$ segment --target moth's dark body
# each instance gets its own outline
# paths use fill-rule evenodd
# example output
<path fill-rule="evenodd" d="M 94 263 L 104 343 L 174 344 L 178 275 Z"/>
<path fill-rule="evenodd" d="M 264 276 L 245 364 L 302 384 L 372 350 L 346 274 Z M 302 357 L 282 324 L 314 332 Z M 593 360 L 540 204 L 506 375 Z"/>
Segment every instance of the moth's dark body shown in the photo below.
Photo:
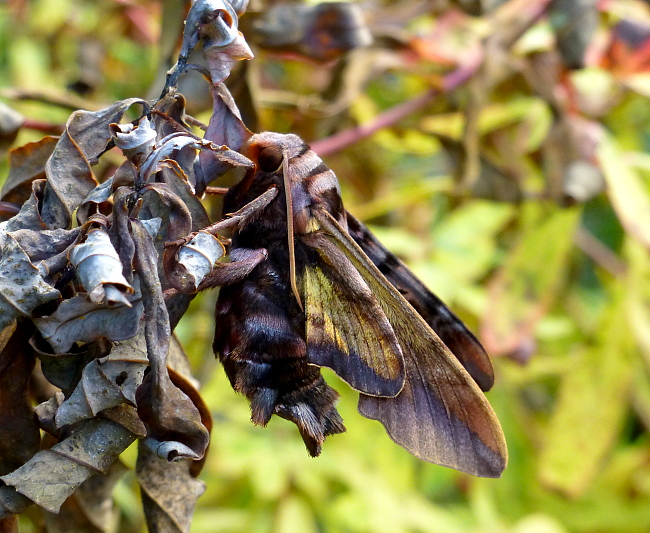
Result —
<path fill-rule="evenodd" d="M 233 213 L 254 202 L 274 186 L 280 192 L 235 229 L 229 256 L 234 262 L 243 251 L 266 249 L 269 255 L 243 279 L 222 288 L 217 303 L 214 347 L 234 388 L 250 399 L 253 421 L 264 426 L 274 413 L 296 423 L 311 455 L 318 455 L 325 437 L 346 430 L 334 405 L 338 394 L 323 381 L 319 367 L 331 367 L 343 380 L 360 392 L 359 410 L 362 415 L 381 422 L 392 439 L 420 458 L 477 475 L 498 478 L 507 461 L 507 450 L 500 425 L 479 387 L 488 390 L 493 382 L 491 363 L 478 341 L 452 312 L 343 208 L 336 176 L 298 137 L 267 132 L 253 136 L 242 150 L 256 165 L 224 198 L 224 213 Z"/>
<path fill-rule="evenodd" d="M 216 329 L 213 347 L 222 362 L 233 387 L 248 397 L 251 403 L 253 422 L 265 426 L 274 413 L 296 423 L 311 455 L 318 455 L 324 438 L 328 435 L 344 432 L 345 428 L 341 418 L 334 405 L 339 394 L 326 384 L 318 367 L 308 363 L 306 355 L 305 330 L 305 317 L 291 291 L 288 264 L 286 204 L 280 194 L 264 211 L 263 215 L 241 229 L 233 236 L 231 250 L 267 248 L 268 258 L 256 267 L 246 279 L 221 289 L 216 309 Z M 259 171 L 250 173 L 224 197 L 223 213 L 234 212 L 273 186 L 283 188 L 282 177 L 272 173 Z M 315 251 L 305 246 L 296 246 L 296 264 L 305 265 L 316 260 Z M 337 192 L 322 197 L 332 212 L 342 213 L 342 205 Z M 301 186 L 306 197 L 312 182 L 325 168 L 313 168 L 312 179 L 303 180 Z M 308 152 L 303 142 L 304 148 L 294 156 L 299 158 Z"/>

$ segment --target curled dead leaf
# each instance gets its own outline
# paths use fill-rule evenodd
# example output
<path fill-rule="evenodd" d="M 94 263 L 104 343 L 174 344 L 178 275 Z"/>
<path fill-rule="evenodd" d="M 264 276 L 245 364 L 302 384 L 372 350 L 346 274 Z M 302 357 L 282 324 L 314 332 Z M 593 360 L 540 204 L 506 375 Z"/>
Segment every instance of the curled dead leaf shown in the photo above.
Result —
<path fill-rule="evenodd" d="M 31 262 L 28 256 L 13 236 L 6 234 L 2 249 L 2 256 L 0 260 L 0 329 L 3 329 L 19 316 L 29 316 L 36 307 L 56 299 L 60 296 L 60 292 L 46 282 L 38 269 Z"/>
<path fill-rule="evenodd" d="M 172 533 L 189 533 L 192 515 L 198 498 L 205 490 L 205 484 L 190 474 L 191 460 L 180 460 L 171 464 L 153 452 L 141 441 L 138 451 L 138 459 L 136 465 L 136 475 L 141 488 L 146 520 L 150 531 L 164 531 Z"/>
<path fill-rule="evenodd" d="M 48 511 L 57 512 L 62 504 L 77 488 L 82 483 L 94 475 L 107 472 L 117 457 L 135 440 L 136 435 L 121 425 L 109 420 L 96 418 L 84 421 L 73 427 L 68 437 L 48 450 L 41 450 L 20 468 L 0 478 L 4 482 Z"/>
<path fill-rule="evenodd" d="M 219 240 L 211 234 L 204 231 L 199 231 L 187 244 L 180 247 L 177 253 L 177 263 L 171 272 L 167 274 L 169 280 L 173 287 L 182 292 L 196 293 L 202 281 L 214 268 L 217 260 L 225 254 L 225 249 Z"/>
<path fill-rule="evenodd" d="M 57 408 L 55 422 L 57 428 L 87 418 L 91 418 L 105 410 L 124 403 L 135 405 L 136 401 L 136 389 L 141 383 L 145 369 L 148 364 L 144 335 L 141 326 L 139 334 L 125 341 L 115 343 L 108 355 L 102 358 L 92 360 L 84 367 L 80 381 L 70 396 Z"/>
<path fill-rule="evenodd" d="M 134 293 L 134 289 L 124 277 L 122 264 L 108 234 L 103 228 L 90 230 L 84 242 L 74 247 L 70 253 L 70 261 L 75 268 L 77 277 L 88 294 L 87 296 L 90 301 L 96 304 L 103 302 L 108 304 L 119 303 L 130 307 L 131 304 L 126 296 Z M 111 287 L 117 291 L 106 292 Z"/>

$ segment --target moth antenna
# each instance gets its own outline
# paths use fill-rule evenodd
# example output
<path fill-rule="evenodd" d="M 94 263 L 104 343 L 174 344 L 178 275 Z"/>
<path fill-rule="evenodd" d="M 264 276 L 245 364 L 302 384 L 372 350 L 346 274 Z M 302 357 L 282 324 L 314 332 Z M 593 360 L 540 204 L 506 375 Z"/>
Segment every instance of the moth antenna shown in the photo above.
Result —
<path fill-rule="evenodd" d="M 206 188 L 205 186 L 205 193 L 208 194 L 219 195 L 223 195 L 227 193 L 229 189 L 230 188 L 222 187 L 207 186 Z"/>
<path fill-rule="evenodd" d="M 288 250 L 289 254 L 289 270 L 291 287 L 301 310 L 304 310 L 297 284 L 296 277 L 296 266 L 294 240 L 293 209 L 291 186 L 289 175 L 289 159 L 287 151 L 283 150 L 283 177 L 285 193 L 287 217 Z"/>

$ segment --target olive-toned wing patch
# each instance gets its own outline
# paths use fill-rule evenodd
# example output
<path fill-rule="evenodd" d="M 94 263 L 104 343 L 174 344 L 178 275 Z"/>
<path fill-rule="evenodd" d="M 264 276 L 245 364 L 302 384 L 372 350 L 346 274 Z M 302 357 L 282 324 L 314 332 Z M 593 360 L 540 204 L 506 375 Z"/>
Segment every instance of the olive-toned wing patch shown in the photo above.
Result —
<path fill-rule="evenodd" d="M 486 398 L 472 378 L 424 320 L 392 285 L 385 278 L 338 222 L 325 211 L 320 210 L 314 213 L 326 237 L 346 256 L 374 294 L 391 324 L 403 351 L 406 367 L 406 383 L 400 394 L 394 398 L 379 398 L 361 394 L 359 408 L 362 415 L 382 422 L 392 439 L 418 457 L 437 464 L 454 468 L 477 476 L 499 477 L 507 462 L 507 448 L 499 422 Z"/>
<path fill-rule="evenodd" d="M 392 327 L 372 292 L 348 259 L 319 232 L 301 237 L 302 242 L 318 251 L 320 261 L 305 266 L 302 272 L 302 284 L 305 307 L 307 357 L 310 363 L 331 368 L 356 390 L 372 396 L 395 397 L 401 390 L 404 383 L 404 363 L 401 349 Z"/>
<path fill-rule="evenodd" d="M 404 263 L 386 249 L 362 223 L 347 212 L 348 231 L 350 235 L 372 262 L 423 318 L 457 358 L 483 391 L 489 391 L 494 383 L 494 375 L 490 359 L 479 341 L 455 314 L 408 269 Z"/>

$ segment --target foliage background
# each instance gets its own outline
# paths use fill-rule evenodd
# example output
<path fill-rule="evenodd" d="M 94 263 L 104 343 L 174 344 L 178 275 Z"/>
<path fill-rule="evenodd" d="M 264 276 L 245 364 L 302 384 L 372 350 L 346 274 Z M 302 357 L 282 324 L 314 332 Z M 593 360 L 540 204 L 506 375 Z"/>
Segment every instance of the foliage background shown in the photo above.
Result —
<path fill-rule="evenodd" d="M 389 440 L 379 425 L 356 414 L 356 395 L 329 371 L 326 378 L 341 394 L 340 408 L 349 432 L 327 440 L 322 457 L 310 460 L 293 425 L 274 419 L 267 430 L 251 426 L 247 400 L 234 394 L 211 352 L 213 293 L 199 296 L 177 329 L 215 418 L 209 459 L 201 478 L 208 484 L 194 517 L 192 531 L 291 532 L 623 532 L 650 531 L 650 374 L 650 257 L 650 173 L 650 79 L 648 68 L 650 13 L 646 2 L 628 0 L 556 3 L 554 11 L 504 49 L 506 70 L 483 68 L 466 83 L 443 93 L 407 117 L 324 158 L 340 177 L 348 209 L 359 217 L 477 332 L 493 357 L 498 382 L 488 396 L 502 423 L 510 450 L 510 464 L 500 480 L 478 479 L 416 460 Z M 179 33 L 184 6 L 182 1 L 11 0 L 0 5 L 0 98 L 27 118 L 13 147 L 56 131 L 76 105 L 98 108 L 124 97 L 155 97 Z M 258 130 L 292 131 L 313 142 L 357 124 L 377 122 L 390 107 L 417 99 L 493 37 L 501 35 L 526 13 L 521 9 L 495 25 L 492 11 L 469 17 L 443 2 L 431 2 L 421 11 L 417 2 L 405 1 L 366 7 L 371 30 L 382 37 L 366 55 L 347 65 L 348 83 L 332 100 L 330 81 L 337 67 L 278 56 L 258 48 L 248 73 L 255 104 L 240 104 L 244 113 L 258 111 Z M 115 498 L 122 515 L 119 531 L 143 530 L 133 475 L 128 475 L 119 483 Z M 584 68 L 568 69 L 569 59 L 586 34 L 588 43 Z M 597 10 L 594 31 L 588 27 L 589 17 L 570 10 L 580 3 Z M 192 113 L 208 121 L 199 93 L 190 99 Z M 483 190 L 467 179 L 475 162 Z M 127 449 L 123 460 L 133 467 L 136 451 Z M 37 526 L 24 516 L 24 531 L 37 531 Z M 586 188 L 589 194 L 575 196 L 573 187 Z M 567 34 L 566 19 L 579 31 Z M 639 31 L 631 39 L 628 21 Z M 490 65 L 502 66 L 489 51 Z M 8 172 L 3 156 L 0 177 Z M 84 89 L 83 98 L 70 88 Z"/>

